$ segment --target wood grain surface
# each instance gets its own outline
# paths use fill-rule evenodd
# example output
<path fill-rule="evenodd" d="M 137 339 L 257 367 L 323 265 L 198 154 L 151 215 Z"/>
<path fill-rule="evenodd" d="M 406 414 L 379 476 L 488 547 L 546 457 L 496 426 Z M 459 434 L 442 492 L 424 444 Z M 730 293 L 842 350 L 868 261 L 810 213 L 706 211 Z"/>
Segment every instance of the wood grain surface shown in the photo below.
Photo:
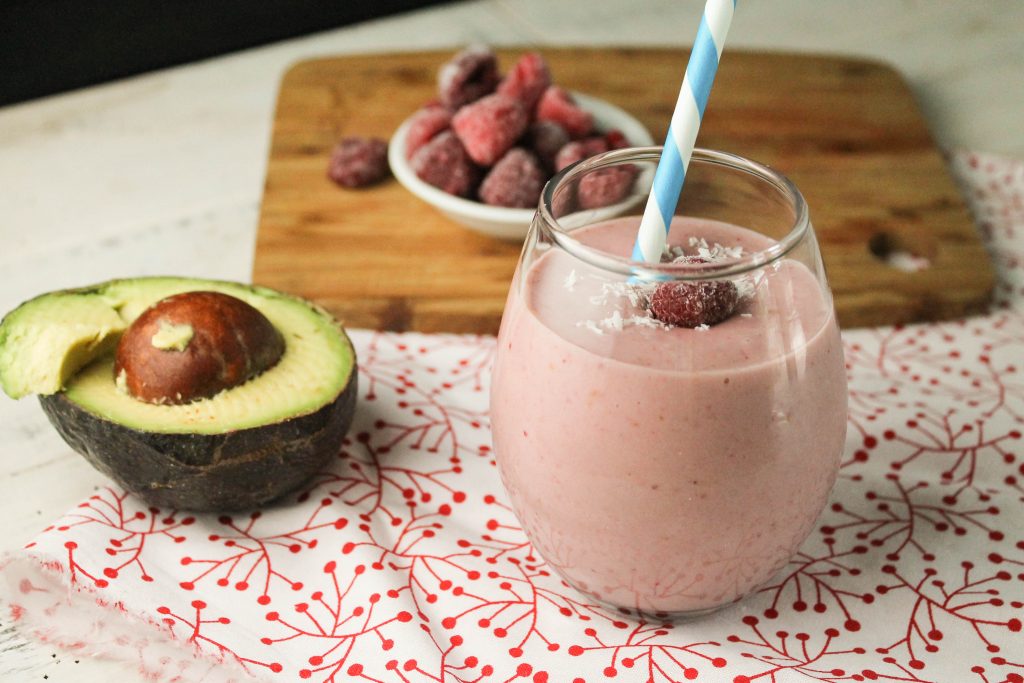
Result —
<path fill-rule="evenodd" d="M 881 63 L 835 57 L 734 51 L 724 55 L 697 145 L 736 153 L 773 166 L 793 179 L 806 196 L 824 256 L 841 325 L 850 327 L 944 319 L 985 310 L 993 285 L 993 271 L 965 207 L 906 84 L 896 72 Z M 435 72 L 452 52 L 420 52 L 316 59 L 295 64 L 284 77 L 279 94 L 255 255 L 253 281 L 317 300 L 350 326 L 374 329 L 495 333 L 521 245 L 484 237 L 457 225 L 408 193 L 394 180 L 361 191 L 341 190 L 324 176 L 333 143 L 346 135 L 389 137 L 404 118 L 435 95 Z M 544 49 L 556 83 L 610 100 L 637 116 L 658 140 L 664 137 L 688 52 L 675 49 Z M 931 267 L 911 273 L 893 268 L 877 255 L 897 248 L 927 257 Z M 501 64 L 506 70 L 522 51 L 499 51 Z"/>

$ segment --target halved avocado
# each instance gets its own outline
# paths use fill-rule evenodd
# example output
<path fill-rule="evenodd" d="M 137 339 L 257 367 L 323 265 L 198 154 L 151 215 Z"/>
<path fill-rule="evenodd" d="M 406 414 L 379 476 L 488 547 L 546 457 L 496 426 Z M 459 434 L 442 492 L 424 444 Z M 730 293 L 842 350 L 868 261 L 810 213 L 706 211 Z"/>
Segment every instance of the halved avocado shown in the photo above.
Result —
<path fill-rule="evenodd" d="M 48 293 L 22 304 L 0 321 L 0 387 L 13 398 L 36 392 L 49 419 L 69 445 L 117 483 L 155 505 L 194 510 L 235 510 L 259 506 L 297 488 L 337 453 L 354 413 L 358 388 L 354 348 L 340 325 L 325 311 L 311 303 L 273 290 L 221 281 L 160 277 L 116 280 L 85 288 Z M 135 398 L 115 381 L 113 351 L 121 335 L 144 310 L 169 296 L 196 291 L 219 292 L 244 301 L 262 313 L 284 338 L 285 348 L 277 363 L 252 379 L 207 398 L 176 405 L 149 403 Z"/>

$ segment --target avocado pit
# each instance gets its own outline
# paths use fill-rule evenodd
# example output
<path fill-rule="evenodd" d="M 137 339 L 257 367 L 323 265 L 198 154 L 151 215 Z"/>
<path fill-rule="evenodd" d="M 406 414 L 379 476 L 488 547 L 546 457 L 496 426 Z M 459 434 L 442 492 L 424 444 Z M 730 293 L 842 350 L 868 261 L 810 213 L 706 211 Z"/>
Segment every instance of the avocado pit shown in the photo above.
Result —
<path fill-rule="evenodd" d="M 260 311 L 242 300 L 220 292 L 196 291 L 179 294 L 163 299 L 146 310 L 130 325 L 121 338 L 116 351 L 114 369 L 116 384 L 136 399 L 150 403 L 178 405 L 213 396 L 221 391 L 238 386 L 274 366 L 284 353 L 285 343 L 281 334 Z"/>

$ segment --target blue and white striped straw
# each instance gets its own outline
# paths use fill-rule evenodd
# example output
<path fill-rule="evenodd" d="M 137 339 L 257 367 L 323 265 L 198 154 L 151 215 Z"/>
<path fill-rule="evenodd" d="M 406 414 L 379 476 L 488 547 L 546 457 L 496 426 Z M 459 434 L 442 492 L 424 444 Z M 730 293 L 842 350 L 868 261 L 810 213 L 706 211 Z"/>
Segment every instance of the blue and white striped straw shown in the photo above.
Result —
<path fill-rule="evenodd" d="M 633 260 L 654 263 L 660 262 L 673 216 L 677 205 L 698 132 L 735 8 L 735 0 L 708 0 L 692 50 L 660 160 L 656 169 L 652 188 L 639 229 L 632 256 Z"/>

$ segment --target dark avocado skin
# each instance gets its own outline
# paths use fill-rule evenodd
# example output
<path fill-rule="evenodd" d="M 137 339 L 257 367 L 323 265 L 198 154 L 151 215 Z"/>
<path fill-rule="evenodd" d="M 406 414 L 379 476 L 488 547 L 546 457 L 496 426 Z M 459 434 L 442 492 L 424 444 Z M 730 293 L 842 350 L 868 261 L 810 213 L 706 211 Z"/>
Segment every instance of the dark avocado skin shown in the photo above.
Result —
<path fill-rule="evenodd" d="M 43 410 L 65 441 L 96 468 L 124 488 L 156 506 L 195 511 L 236 511 L 260 506 L 297 489 L 337 454 L 354 415 L 357 393 L 357 374 L 354 365 L 345 388 L 334 400 L 315 412 L 271 424 L 220 434 L 168 434 L 135 430 L 93 414 L 70 400 L 62 393 L 39 397 Z"/>

